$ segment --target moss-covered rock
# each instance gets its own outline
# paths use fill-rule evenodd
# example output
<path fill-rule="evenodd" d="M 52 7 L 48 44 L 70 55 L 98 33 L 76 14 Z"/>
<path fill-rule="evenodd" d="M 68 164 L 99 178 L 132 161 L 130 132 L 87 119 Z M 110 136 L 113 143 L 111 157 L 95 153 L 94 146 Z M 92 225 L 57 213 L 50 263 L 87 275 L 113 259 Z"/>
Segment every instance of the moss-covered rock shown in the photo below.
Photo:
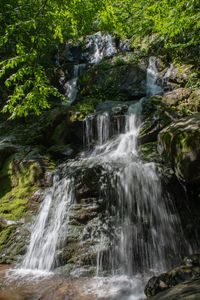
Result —
<path fill-rule="evenodd" d="M 18 220 L 24 216 L 27 210 L 28 206 L 29 199 L 33 192 L 37 190 L 40 184 L 40 180 L 44 173 L 44 171 L 39 163 L 39 162 L 33 160 L 17 161 L 15 160 L 15 156 L 11 156 L 4 164 L 0 172 L 1 189 L 0 194 L 0 216 L 12 220 Z"/>
<path fill-rule="evenodd" d="M 177 267 L 166 273 L 161 274 L 160 276 L 151 278 L 145 288 L 145 293 L 147 297 L 147 298 L 151 298 L 157 294 L 177 285 L 183 282 L 200 278 L 200 267 L 198 266 L 179 266 L 181 267 Z"/>
<path fill-rule="evenodd" d="M 191 94 L 191 89 L 187 88 L 179 88 L 172 91 L 165 93 L 163 98 L 162 98 L 165 103 L 169 105 L 176 105 L 181 101 L 188 99 Z"/>
<path fill-rule="evenodd" d="M 95 98 L 100 101 L 111 100 L 119 100 L 124 101 L 132 99 L 137 99 L 142 97 L 146 95 L 146 71 L 144 66 L 129 62 L 121 61 L 122 60 L 113 62 L 112 60 L 105 60 L 98 65 L 93 67 L 84 74 L 80 80 L 79 85 L 80 93 L 79 98 L 81 99 L 85 97 Z"/>
<path fill-rule="evenodd" d="M 148 143 L 140 145 L 139 146 L 138 152 L 141 159 L 145 161 L 151 162 L 155 162 L 160 160 L 159 155 L 157 151 L 157 143 L 155 142 L 150 142 L 152 143 Z"/>
<path fill-rule="evenodd" d="M 194 279 L 196 280 L 188 281 L 184 282 L 177 285 L 176 286 L 166 290 L 167 291 L 164 291 L 151 298 L 151 300 L 199 300 L 200 298 L 200 279 Z"/>
<path fill-rule="evenodd" d="M 160 154 L 170 161 L 172 166 L 175 170 L 177 176 L 182 180 L 190 183 L 199 182 L 200 178 L 200 115 L 198 114 L 192 115 L 194 116 L 183 118 L 173 123 L 161 131 L 159 135 L 159 148 Z"/>

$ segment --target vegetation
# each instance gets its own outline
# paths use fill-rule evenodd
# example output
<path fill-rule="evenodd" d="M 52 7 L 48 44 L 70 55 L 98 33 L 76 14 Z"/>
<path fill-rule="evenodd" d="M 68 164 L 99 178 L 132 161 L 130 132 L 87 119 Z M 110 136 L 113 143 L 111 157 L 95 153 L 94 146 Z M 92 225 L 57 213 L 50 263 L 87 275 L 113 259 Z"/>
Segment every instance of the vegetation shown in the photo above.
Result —
<path fill-rule="evenodd" d="M 140 45 L 143 39 L 147 37 L 178 53 L 186 55 L 191 54 L 191 48 L 199 47 L 200 11 L 200 5 L 198 0 L 162 0 L 158 1 L 152 0 L 147 1 L 141 0 L 71 0 L 67 1 L 61 0 L 2 0 L 0 10 L 0 86 L 1 107 L 3 112 L 8 112 L 12 118 L 19 116 L 27 116 L 31 111 L 38 115 L 44 109 L 49 107 L 49 97 L 52 96 L 66 100 L 51 83 L 51 73 L 53 66 L 52 62 L 60 43 L 71 39 L 75 39 L 99 30 L 106 30 L 122 38 L 131 38 L 134 46 Z"/>

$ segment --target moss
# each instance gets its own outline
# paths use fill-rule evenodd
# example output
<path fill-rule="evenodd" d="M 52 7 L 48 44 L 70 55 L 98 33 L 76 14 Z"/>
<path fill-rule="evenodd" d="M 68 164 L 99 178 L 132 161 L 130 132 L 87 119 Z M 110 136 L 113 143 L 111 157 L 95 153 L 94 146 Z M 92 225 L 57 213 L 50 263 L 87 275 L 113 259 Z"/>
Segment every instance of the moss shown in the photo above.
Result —
<path fill-rule="evenodd" d="M 88 97 L 89 98 L 85 97 L 84 100 L 76 104 L 71 111 L 71 115 L 70 120 L 73 122 L 77 120 L 78 120 L 82 121 L 88 114 L 93 113 L 97 105 L 103 101 L 101 99 L 97 99 Z"/>
<path fill-rule="evenodd" d="M 139 154 L 141 158 L 142 159 L 148 161 L 157 161 L 159 157 L 157 151 L 157 142 L 150 142 L 152 143 L 147 143 L 139 146 Z"/>
<path fill-rule="evenodd" d="M 31 195 L 38 189 L 39 183 L 39 179 L 43 172 L 40 166 L 37 162 L 32 161 L 24 163 L 17 163 L 10 157 L 5 163 L 0 173 L 1 190 L 0 199 L 0 216 L 12 220 L 18 220 L 23 217 L 24 217 L 28 207 L 28 202 Z"/>
<path fill-rule="evenodd" d="M 0 251 L 1 251 L 8 240 L 13 231 L 16 229 L 16 226 L 10 226 L 0 231 Z"/>

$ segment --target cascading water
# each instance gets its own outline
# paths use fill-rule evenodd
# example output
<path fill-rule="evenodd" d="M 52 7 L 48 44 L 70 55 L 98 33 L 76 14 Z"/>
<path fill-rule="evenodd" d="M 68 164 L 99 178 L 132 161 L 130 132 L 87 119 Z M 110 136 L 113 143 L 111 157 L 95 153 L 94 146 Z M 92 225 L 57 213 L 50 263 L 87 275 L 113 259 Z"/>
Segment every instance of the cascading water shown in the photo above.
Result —
<path fill-rule="evenodd" d="M 140 127 L 140 115 L 144 99 L 134 105 L 130 106 L 126 118 L 125 133 L 111 137 L 108 132 L 109 122 L 109 116 L 102 115 L 97 117 L 97 144 L 92 152 L 86 160 L 91 163 L 100 163 L 108 172 L 110 179 L 109 193 L 106 195 L 108 203 L 112 203 L 112 214 L 115 220 L 115 236 L 110 254 L 105 261 L 109 261 L 111 272 L 115 276 L 110 278 L 111 281 L 103 279 L 98 282 L 100 297 L 104 296 L 101 290 L 103 285 L 110 285 L 110 290 L 105 293 L 118 293 L 116 287 L 112 290 L 116 284 L 120 290 L 121 283 L 129 286 L 126 288 L 132 290 L 132 297 L 123 299 L 143 299 L 143 287 L 148 277 L 155 273 L 164 271 L 179 260 L 180 246 L 185 254 L 190 250 L 185 241 L 181 227 L 181 223 L 171 199 L 162 193 L 161 182 L 154 163 L 143 163 L 139 158 L 137 147 L 137 138 Z M 103 232 L 100 236 L 97 259 L 97 275 L 103 274 L 104 266 L 103 267 L 104 245 Z M 88 140 L 94 139 L 94 135 L 90 137 L 91 127 L 86 127 L 87 131 Z M 127 274 L 132 279 L 122 276 Z M 177 237 L 177 228 L 179 228 L 179 234 Z M 105 141 L 104 136 L 109 136 Z"/>
<path fill-rule="evenodd" d="M 104 35 L 100 32 L 98 32 L 91 36 L 88 36 L 86 39 L 86 49 L 92 49 L 92 51 L 91 51 L 88 59 L 89 63 L 93 64 L 97 64 L 105 57 L 110 57 L 115 54 L 116 54 L 117 50 L 116 51 L 116 46 L 111 35 L 109 34 L 104 34 Z"/>
<path fill-rule="evenodd" d="M 142 163 L 138 157 L 137 144 L 137 138 L 140 126 L 139 117 L 143 100 L 130 107 L 126 119 L 125 133 L 106 141 L 102 144 L 103 139 L 108 133 L 108 129 L 109 121 L 105 119 L 103 115 L 97 118 L 98 141 L 96 146 L 88 159 L 89 161 L 101 162 L 105 169 L 111 168 L 112 172 L 110 180 L 111 184 L 111 188 L 116 191 L 112 196 L 116 198 L 116 205 L 115 212 L 117 217 L 116 220 L 119 232 L 117 249 L 112 256 L 116 264 L 120 265 L 124 273 L 131 275 L 137 272 L 143 272 L 149 269 L 163 271 L 168 265 L 167 256 L 172 253 L 174 254 L 179 252 L 179 240 L 176 235 L 176 227 L 180 225 L 180 221 L 170 200 L 171 199 L 163 199 L 160 180 L 156 172 L 156 166 L 152 163 Z M 102 130 L 102 119 L 105 122 Z M 170 241 L 165 237 L 170 236 Z M 89 131 L 86 135 L 89 136 Z M 109 198 L 108 201 L 113 201 Z"/>
<path fill-rule="evenodd" d="M 47 273 L 52 270 L 55 266 L 56 250 L 60 248 L 67 234 L 67 228 L 69 212 L 71 206 L 74 202 L 73 185 L 73 180 L 68 178 L 64 178 L 60 180 L 58 175 L 54 175 L 54 180 L 52 188 L 50 188 L 46 194 L 45 198 L 42 203 L 37 219 L 33 225 L 31 237 L 27 252 L 19 268 L 13 271 L 22 275 L 25 274 L 40 274 Z"/>
<path fill-rule="evenodd" d="M 70 103 L 73 103 L 76 99 L 78 91 L 77 86 L 79 76 L 83 74 L 84 70 L 86 65 L 84 64 L 83 64 L 74 65 L 73 79 L 72 77 L 72 79 L 68 81 L 64 84 L 65 96 L 69 99 Z"/>
<path fill-rule="evenodd" d="M 161 87 L 157 85 L 158 74 L 157 65 L 157 58 L 153 56 L 149 58 L 149 65 L 147 69 L 147 96 L 153 96 L 151 95 L 161 94 L 163 91 Z"/>

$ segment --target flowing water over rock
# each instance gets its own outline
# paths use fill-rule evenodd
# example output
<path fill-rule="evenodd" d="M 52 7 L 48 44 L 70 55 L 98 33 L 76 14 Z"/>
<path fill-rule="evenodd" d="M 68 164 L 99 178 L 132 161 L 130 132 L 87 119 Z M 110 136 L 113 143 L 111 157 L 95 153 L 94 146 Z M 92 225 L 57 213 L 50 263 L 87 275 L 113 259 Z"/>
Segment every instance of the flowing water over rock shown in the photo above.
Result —
<path fill-rule="evenodd" d="M 30 243 L 25 256 L 21 264 L 19 269 L 14 270 L 14 273 L 23 275 L 30 274 L 42 275 L 51 271 L 55 266 L 55 257 L 56 249 L 60 248 L 64 239 L 64 236 L 66 236 L 68 220 L 69 211 L 71 206 L 74 201 L 73 186 L 73 180 L 68 178 L 64 178 L 60 180 L 58 175 L 55 175 L 54 178 L 53 187 L 48 190 L 41 206 L 41 208 L 37 218 L 33 226 L 32 231 Z"/>
<path fill-rule="evenodd" d="M 177 238 L 176 229 L 177 227 L 181 228 L 180 221 L 177 215 L 173 204 L 170 199 L 162 195 L 161 183 L 158 175 L 156 171 L 156 166 L 152 163 L 144 163 L 139 159 L 137 149 L 137 136 L 140 128 L 139 116 L 144 100 L 143 100 L 130 107 L 126 118 L 125 133 L 116 136 L 109 140 L 109 120 L 108 116 L 97 117 L 97 131 L 102 134 L 97 134 L 97 145 L 86 159 L 88 163 L 101 163 L 110 175 L 110 181 L 109 192 L 107 202 L 109 203 L 115 199 L 115 207 L 112 208 L 112 213 L 115 219 L 115 235 L 110 264 L 112 265 L 112 272 L 132 275 L 139 272 L 144 273 L 150 270 L 155 271 L 160 271 L 169 267 L 168 258 L 178 254 L 181 241 L 184 245 L 184 239 L 180 228 L 180 236 Z M 90 126 L 86 126 L 87 132 L 86 131 L 87 140 L 92 140 Z M 101 249 L 98 258 L 98 272 L 100 272 L 102 262 Z M 105 124 L 102 131 L 102 119 Z M 103 248 L 102 236 L 100 242 Z M 102 143 L 103 138 L 106 143 Z M 166 239 L 167 235 L 171 239 Z M 108 137 L 106 142 L 105 137 Z"/>
<path fill-rule="evenodd" d="M 141 113 L 146 99 L 142 99 L 130 106 L 125 116 L 114 123 L 112 112 L 108 111 L 91 115 L 85 120 L 85 138 L 86 150 L 84 154 L 75 160 L 65 164 L 61 168 L 61 178 L 55 176 L 53 187 L 48 190 L 34 225 L 28 250 L 18 270 L 13 272 L 20 274 L 48 272 L 53 270 L 57 265 L 57 254 L 66 243 L 68 232 L 70 211 L 75 201 L 74 192 L 74 173 L 80 173 L 84 170 L 101 169 L 98 182 L 104 204 L 104 210 L 98 215 L 104 215 L 101 226 L 97 223 L 97 227 L 88 228 L 89 231 L 97 231 L 92 234 L 87 233 L 86 227 L 81 234 L 80 247 L 84 240 L 84 234 L 91 236 L 89 242 L 97 241 L 95 246 L 97 267 L 96 272 L 98 277 L 88 280 L 85 286 L 85 292 L 96 296 L 92 299 L 119 299 L 129 300 L 144 299 L 143 288 L 148 278 L 157 272 L 162 272 L 179 260 L 180 255 L 190 252 L 184 238 L 180 221 L 175 208 L 169 196 L 163 193 L 160 176 L 154 163 L 145 163 L 140 160 L 137 149 L 137 139 L 141 124 Z M 157 78 L 156 59 L 151 57 L 147 75 L 148 94 L 152 95 L 159 92 L 156 82 Z M 72 276 L 80 275 L 81 266 L 77 265 L 77 269 L 69 274 Z M 96 205 L 92 205 L 89 209 L 93 209 Z M 79 216 L 79 220 L 83 220 L 83 216 Z M 87 190 L 80 191 L 86 194 Z M 91 181 L 93 175 L 89 175 Z"/>
<path fill-rule="evenodd" d="M 163 90 L 159 85 L 157 85 L 158 74 L 157 65 L 157 61 L 158 61 L 156 57 L 153 56 L 149 58 L 149 65 L 147 69 L 147 96 L 157 95 L 158 94 L 162 94 Z"/>
<path fill-rule="evenodd" d="M 86 65 L 84 64 L 76 64 L 72 67 L 74 68 L 73 75 L 72 79 L 68 81 L 64 84 L 63 88 L 65 92 L 65 96 L 69 99 L 70 103 L 73 103 L 76 99 L 78 91 L 77 84 L 78 84 L 78 80 L 79 76 L 83 74 L 84 70 L 86 67 Z M 60 83 L 62 86 L 62 79 L 60 79 Z"/>
<path fill-rule="evenodd" d="M 110 57 L 117 53 L 117 51 L 115 43 L 112 36 L 109 34 L 103 34 L 100 32 L 98 32 L 91 36 L 88 36 L 86 39 L 86 50 L 88 50 L 89 54 L 88 61 L 92 64 L 97 64 L 105 57 Z M 88 55 L 86 51 L 86 57 Z"/>

